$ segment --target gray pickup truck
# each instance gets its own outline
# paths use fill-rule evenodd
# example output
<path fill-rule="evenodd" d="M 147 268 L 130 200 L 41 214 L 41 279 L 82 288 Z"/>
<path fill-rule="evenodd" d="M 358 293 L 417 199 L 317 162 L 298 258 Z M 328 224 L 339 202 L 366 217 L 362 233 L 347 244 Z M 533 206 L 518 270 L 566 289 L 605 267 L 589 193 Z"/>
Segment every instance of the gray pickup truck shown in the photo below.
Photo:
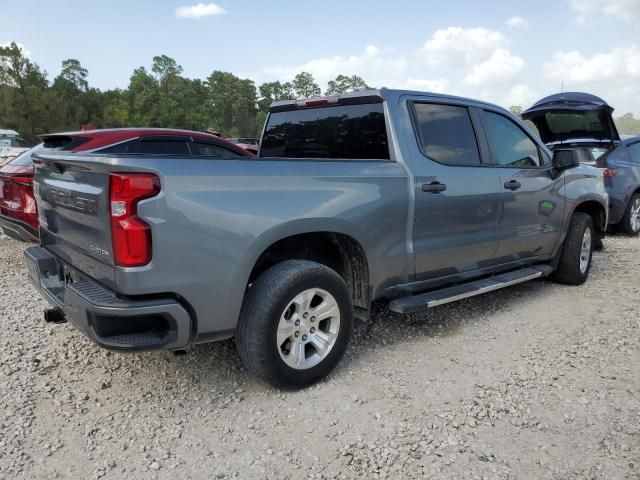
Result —
<path fill-rule="evenodd" d="M 512 114 L 491 104 L 449 96 L 384 89 L 352 95 L 273 103 L 265 126 L 258 158 L 217 158 L 179 155 L 89 154 L 42 154 L 35 159 L 35 186 L 39 215 L 41 245 L 25 251 L 31 280 L 54 307 L 44 313 L 47 321 L 69 321 L 100 346 L 121 351 L 184 349 L 190 345 L 234 337 L 241 357 L 248 370 L 275 386 L 301 387 L 321 379 L 335 367 L 346 350 L 355 317 L 366 319 L 373 301 L 387 298 L 392 312 L 409 313 L 549 275 L 561 283 L 577 285 L 587 280 L 593 250 L 606 229 L 608 201 L 600 169 L 580 164 L 574 151 L 557 149 L 553 154 Z"/>

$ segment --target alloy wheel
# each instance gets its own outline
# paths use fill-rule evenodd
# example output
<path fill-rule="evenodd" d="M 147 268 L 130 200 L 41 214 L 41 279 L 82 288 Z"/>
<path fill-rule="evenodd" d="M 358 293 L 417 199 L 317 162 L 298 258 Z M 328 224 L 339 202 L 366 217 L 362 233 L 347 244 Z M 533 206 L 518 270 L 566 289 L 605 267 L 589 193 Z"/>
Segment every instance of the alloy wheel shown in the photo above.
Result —
<path fill-rule="evenodd" d="M 282 314 L 278 325 L 277 336 L 277 348 L 282 359 L 288 366 L 297 370 L 305 370 L 315 366 L 325 359 L 335 345 L 340 329 L 340 310 L 336 299 L 328 292 L 321 289 L 316 288 L 303 291 L 291 300 Z"/>

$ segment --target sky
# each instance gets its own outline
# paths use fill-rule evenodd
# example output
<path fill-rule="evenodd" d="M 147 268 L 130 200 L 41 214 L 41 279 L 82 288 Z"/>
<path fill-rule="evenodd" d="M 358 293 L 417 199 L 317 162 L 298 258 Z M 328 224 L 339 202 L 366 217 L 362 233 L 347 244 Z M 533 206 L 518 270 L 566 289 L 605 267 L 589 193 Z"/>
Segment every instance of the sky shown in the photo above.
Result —
<path fill-rule="evenodd" d="M 204 79 L 214 70 L 229 71 L 258 83 L 275 80 L 287 81 L 303 69 L 313 74 L 322 87 L 338 74 L 359 75 L 374 87 L 404 88 L 460 95 L 497 103 L 503 106 L 519 105 L 526 108 L 546 95 L 562 91 L 585 91 L 602 97 L 616 108 L 616 116 L 630 111 L 640 118 L 640 0 L 472 1 L 395 0 L 391 3 L 359 0 L 290 1 L 278 0 L 202 0 L 110 0 L 0 0 L 0 45 L 13 41 L 22 45 L 25 52 L 48 73 L 51 80 L 59 72 L 62 59 L 77 58 L 89 72 L 90 85 L 103 89 L 127 87 L 132 70 L 140 66 L 150 67 L 154 55 L 166 54 L 177 60 L 187 77 Z"/>

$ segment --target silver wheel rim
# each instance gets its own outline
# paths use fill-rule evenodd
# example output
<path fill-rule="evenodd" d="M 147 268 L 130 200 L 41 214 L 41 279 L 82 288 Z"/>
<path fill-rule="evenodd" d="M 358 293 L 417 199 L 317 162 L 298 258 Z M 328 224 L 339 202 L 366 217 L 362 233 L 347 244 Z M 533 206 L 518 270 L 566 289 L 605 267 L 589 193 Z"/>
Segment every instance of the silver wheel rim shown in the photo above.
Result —
<path fill-rule="evenodd" d="M 592 236 L 591 231 L 588 227 L 584 233 L 581 249 L 580 256 L 580 270 L 583 274 L 587 271 L 589 264 L 591 256 L 592 244 Z"/>
<path fill-rule="evenodd" d="M 640 199 L 636 199 L 632 205 L 630 214 L 631 216 L 630 221 L 631 227 L 634 232 L 640 232 Z"/>
<path fill-rule="evenodd" d="M 280 318 L 277 333 L 277 347 L 281 358 L 288 366 L 297 370 L 311 369 L 325 359 L 334 346 L 338 337 L 340 326 L 340 311 L 337 302 L 333 296 L 325 290 L 314 288 L 302 292 L 290 301 Z"/>

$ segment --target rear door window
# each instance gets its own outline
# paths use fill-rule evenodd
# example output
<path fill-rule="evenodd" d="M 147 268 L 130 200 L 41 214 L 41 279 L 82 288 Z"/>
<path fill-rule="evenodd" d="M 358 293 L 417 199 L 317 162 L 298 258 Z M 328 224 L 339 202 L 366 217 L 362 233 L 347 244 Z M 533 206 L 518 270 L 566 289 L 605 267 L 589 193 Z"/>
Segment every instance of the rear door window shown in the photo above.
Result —
<path fill-rule="evenodd" d="M 517 125 L 505 116 L 485 110 L 484 115 L 486 132 L 491 151 L 492 156 L 495 163 L 501 166 L 507 166 L 516 168 L 539 167 L 543 165 L 539 150 L 536 143 Z"/>
<path fill-rule="evenodd" d="M 198 156 L 204 156 L 218 158 L 234 158 L 245 157 L 240 153 L 221 145 L 211 142 L 200 140 L 194 140 L 191 145 L 192 154 Z"/>
<path fill-rule="evenodd" d="M 97 150 L 98 153 L 122 154 L 137 154 L 160 155 L 175 155 L 190 156 L 190 151 L 188 145 L 190 137 L 156 135 L 138 138 L 123 142 Z"/>
<path fill-rule="evenodd" d="M 477 166 L 481 164 L 479 151 L 474 130 L 469 112 L 466 107 L 439 104 L 419 103 L 413 103 L 413 109 L 414 125 L 419 145 L 424 155 L 435 161 L 446 165 L 467 166 Z"/>
<path fill-rule="evenodd" d="M 343 159 L 387 160 L 390 158 L 384 112 L 382 103 L 343 105 L 275 112 L 270 113 L 261 145 L 260 157 Z"/>
<path fill-rule="evenodd" d="M 191 154 L 188 146 L 189 137 L 169 136 L 149 136 L 147 137 L 143 137 L 137 142 L 131 144 L 127 153 L 157 155 L 180 155 L 187 156 Z"/>

